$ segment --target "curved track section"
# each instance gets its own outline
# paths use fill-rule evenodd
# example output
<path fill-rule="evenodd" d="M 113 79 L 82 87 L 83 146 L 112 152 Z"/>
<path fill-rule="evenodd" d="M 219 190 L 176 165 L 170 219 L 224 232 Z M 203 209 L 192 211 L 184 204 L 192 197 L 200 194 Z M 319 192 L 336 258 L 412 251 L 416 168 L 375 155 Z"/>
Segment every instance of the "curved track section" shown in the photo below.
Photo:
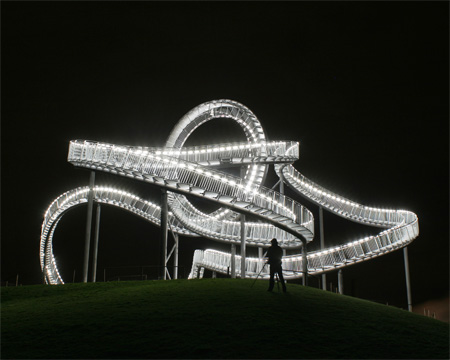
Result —
<path fill-rule="evenodd" d="M 125 146 L 112 146 L 108 144 L 84 141 L 71 141 L 68 161 L 77 166 L 122 175 L 166 189 L 176 194 L 188 195 L 201 198 L 224 206 L 237 212 L 251 215 L 263 221 L 272 224 L 297 238 L 312 242 L 314 225 L 312 213 L 299 203 L 280 193 L 229 174 L 177 158 Z M 297 246 L 301 245 L 300 240 L 295 240 Z"/>
<path fill-rule="evenodd" d="M 184 116 L 169 135 L 165 148 L 121 146 L 91 141 L 70 141 L 68 161 L 76 166 L 133 178 L 169 190 L 169 222 L 174 232 L 187 236 L 202 236 L 218 241 L 230 243 L 240 243 L 240 214 L 251 215 L 257 222 L 245 222 L 246 242 L 249 246 L 268 247 L 272 238 L 277 238 L 285 249 L 299 248 L 304 243 L 312 241 L 314 236 L 314 220 L 310 211 L 289 197 L 262 186 L 269 164 L 274 164 L 276 174 L 298 194 L 311 200 L 325 209 L 349 220 L 386 229 L 377 235 L 365 238 L 321 251 L 310 252 L 307 257 L 308 273 L 319 273 L 354 264 L 392 251 L 410 243 L 419 233 L 417 215 L 405 210 L 389 210 L 367 207 L 346 199 L 319 186 L 299 173 L 291 164 L 299 158 L 299 147 L 296 141 L 267 141 L 261 125 L 255 115 L 243 105 L 229 100 L 218 100 L 199 105 Z M 70 208 L 87 202 L 89 188 L 76 189 L 63 194 L 49 206 L 42 225 L 40 255 L 41 267 L 47 282 L 51 284 L 63 283 L 54 259 L 52 240 L 57 223 Z M 246 134 L 247 142 L 189 147 L 183 147 L 186 140 L 197 127 L 215 118 L 228 118 L 238 123 Z M 94 187 L 94 200 L 128 210 L 155 224 L 160 225 L 160 207 L 132 194 L 109 187 Z M 204 268 L 227 274 L 231 265 L 231 254 L 212 250 L 197 250 L 194 254 L 192 269 L 189 278 L 202 276 Z M 301 254 L 283 257 L 284 276 L 289 279 L 301 277 L 303 267 Z M 187 196 L 201 198 L 223 206 L 209 215 L 199 210 L 189 201 Z M 256 277 L 263 267 L 264 259 L 247 257 L 245 261 L 245 272 L 247 277 Z M 245 175 L 242 179 L 220 171 L 216 168 L 231 166 L 246 167 Z M 241 274 L 240 256 L 236 255 L 236 274 Z M 264 268 L 261 278 L 268 277 L 268 269 Z"/>
<path fill-rule="evenodd" d="M 88 202 L 89 187 L 81 187 L 65 192 L 52 202 L 45 213 L 41 231 L 40 254 L 40 264 L 45 276 L 46 282 L 50 284 L 60 284 L 64 283 L 62 278 L 59 273 L 53 253 L 53 235 L 57 225 L 61 219 L 70 209 Z M 129 211 L 156 225 L 160 226 L 160 216 L 161 210 L 159 205 L 150 202 L 130 193 L 109 187 L 99 186 L 94 186 L 94 201 L 113 206 Z M 168 221 L 173 231 L 184 236 L 199 236 L 184 227 L 171 212 L 169 212 Z"/>

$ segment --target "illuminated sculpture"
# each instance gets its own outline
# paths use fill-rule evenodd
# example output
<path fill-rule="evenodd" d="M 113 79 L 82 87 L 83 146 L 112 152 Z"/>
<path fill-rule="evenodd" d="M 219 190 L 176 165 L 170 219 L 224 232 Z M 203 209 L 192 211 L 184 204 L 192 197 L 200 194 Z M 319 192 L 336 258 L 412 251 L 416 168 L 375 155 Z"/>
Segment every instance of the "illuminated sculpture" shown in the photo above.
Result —
<path fill-rule="evenodd" d="M 327 190 L 303 176 L 291 164 L 299 158 L 299 146 L 297 142 L 285 141 L 267 141 L 263 129 L 255 115 L 243 105 L 229 100 L 218 100 L 202 104 L 194 108 L 180 120 L 172 131 L 164 148 L 121 146 L 89 141 L 70 141 L 68 161 L 78 167 L 107 172 L 143 181 L 167 190 L 169 211 L 166 216 L 172 232 L 188 236 L 200 236 L 232 244 L 240 244 L 243 257 L 214 250 L 196 250 L 189 278 L 201 276 L 204 268 L 223 273 L 230 271 L 243 277 L 256 277 L 263 265 L 262 250 L 259 257 L 245 257 L 245 245 L 257 246 L 261 249 L 270 245 L 270 240 L 276 237 L 283 249 L 297 249 L 302 247 L 302 254 L 283 256 L 283 266 L 285 279 L 303 277 L 307 273 L 319 274 L 340 268 L 384 254 L 408 245 L 419 234 L 418 219 L 414 213 L 404 210 L 390 210 L 363 206 Z M 157 225 L 161 224 L 161 208 L 157 205 L 128 193 L 110 187 L 96 186 L 79 188 L 66 192 L 53 201 L 46 212 L 41 233 L 40 262 L 47 284 L 62 284 L 63 280 L 58 271 L 53 254 L 52 243 L 53 233 L 58 222 L 67 210 L 79 204 L 88 202 L 89 193 L 95 202 L 113 205 L 132 212 Z M 331 248 L 306 253 L 306 244 L 314 239 L 314 219 L 310 211 L 297 202 L 279 192 L 262 187 L 268 164 L 274 164 L 274 168 L 280 179 L 280 190 L 284 183 L 303 196 L 325 209 L 346 219 L 368 225 L 384 228 L 379 234 Z M 203 123 L 216 118 L 231 118 L 240 125 L 247 138 L 247 142 L 190 147 L 182 147 L 190 134 Z M 203 213 L 192 204 L 185 195 L 200 197 L 219 204 L 224 207 L 209 214 Z M 224 173 L 214 168 L 225 164 L 229 166 L 239 166 L 245 169 L 245 175 L 241 178 Z M 250 215 L 260 222 L 245 222 L 245 215 Z M 260 276 L 268 278 L 267 267 Z"/>

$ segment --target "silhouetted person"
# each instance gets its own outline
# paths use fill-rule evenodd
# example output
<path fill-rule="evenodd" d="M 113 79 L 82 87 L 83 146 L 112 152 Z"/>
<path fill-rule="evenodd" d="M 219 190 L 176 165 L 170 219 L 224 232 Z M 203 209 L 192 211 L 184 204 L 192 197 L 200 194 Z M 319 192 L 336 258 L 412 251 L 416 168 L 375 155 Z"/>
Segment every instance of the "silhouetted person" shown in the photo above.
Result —
<path fill-rule="evenodd" d="M 286 287 L 283 276 L 282 271 L 282 259 L 283 253 L 282 249 L 278 245 L 277 239 L 273 238 L 271 241 L 272 245 L 269 248 L 266 255 L 268 257 L 268 261 L 267 261 L 270 266 L 270 276 L 269 287 L 268 291 L 271 292 L 274 286 L 274 278 L 276 272 L 278 275 L 279 280 L 281 283 L 283 288 L 283 292 L 286 292 Z"/>

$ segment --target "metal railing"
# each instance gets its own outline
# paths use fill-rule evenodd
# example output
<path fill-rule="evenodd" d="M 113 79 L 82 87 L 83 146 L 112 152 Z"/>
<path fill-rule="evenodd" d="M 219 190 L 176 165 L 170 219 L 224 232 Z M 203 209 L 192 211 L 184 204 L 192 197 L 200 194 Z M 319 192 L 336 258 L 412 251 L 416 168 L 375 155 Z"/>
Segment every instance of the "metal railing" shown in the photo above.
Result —
<path fill-rule="evenodd" d="M 137 179 L 168 190 L 169 208 L 169 222 L 174 232 L 189 236 L 202 236 L 227 243 L 239 243 L 241 239 L 240 214 L 250 214 L 261 222 L 245 222 L 245 239 L 249 246 L 267 247 L 272 238 L 276 237 L 284 248 L 298 248 L 302 243 L 311 241 L 314 236 L 314 218 L 309 210 L 291 198 L 261 185 L 265 177 L 268 164 L 274 164 L 277 175 L 298 194 L 307 198 L 327 210 L 352 221 L 385 229 L 377 235 L 349 242 L 339 246 L 307 253 L 307 272 L 313 274 L 322 273 L 370 259 L 405 246 L 418 236 L 419 231 L 417 215 L 409 211 L 367 207 L 345 198 L 322 187 L 305 177 L 290 164 L 299 158 L 299 143 L 292 141 L 267 141 L 261 125 L 255 115 L 243 105 L 229 100 L 218 100 L 202 104 L 191 110 L 178 122 L 169 136 L 165 148 L 114 145 L 92 141 L 75 140 L 70 142 L 68 161 L 76 166 Z M 88 201 L 89 188 L 85 187 L 66 192 L 51 203 L 45 214 L 41 232 L 40 263 L 48 283 L 63 283 L 53 255 L 52 238 L 57 224 L 67 210 Z M 182 147 L 190 134 L 198 127 L 213 118 L 228 118 L 237 122 L 244 132 L 248 142 Z M 110 187 L 97 187 L 93 189 L 95 201 L 119 207 L 132 212 L 159 226 L 161 213 L 159 206 L 126 192 Z M 189 278 L 202 276 L 205 268 L 226 274 L 231 270 L 231 254 L 209 249 L 195 251 Z M 302 276 L 304 258 L 300 255 L 283 256 L 283 266 L 285 278 L 297 278 Z M 202 198 L 225 207 L 207 214 L 197 209 L 185 195 Z M 265 259 L 245 257 L 245 272 L 247 277 L 256 277 L 263 267 Z M 243 178 L 230 175 L 214 168 L 224 166 L 242 166 L 246 170 Z M 241 274 L 240 255 L 235 255 L 235 274 Z M 265 267 L 261 274 L 262 278 L 269 276 Z"/>
<path fill-rule="evenodd" d="M 87 141 L 70 141 L 68 161 L 77 166 L 119 174 L 161 186 L 178 193 L 185 193 L 195 196 L 209 199 L 227 206 L 240 212 L 244 211 L 269 222 L 275 222 L 279 227 L 295 236 L 304 238 L 308 241 L 312 241 L 314 225 L 313 217 L 310 211 L 294 200 L 280 193 L 265 187 L 256 185 L 252 182 L 214 169 L 206 168 L 200 165 L 172 157 L 144 151 L 131 147 L 115 146 Z"/>

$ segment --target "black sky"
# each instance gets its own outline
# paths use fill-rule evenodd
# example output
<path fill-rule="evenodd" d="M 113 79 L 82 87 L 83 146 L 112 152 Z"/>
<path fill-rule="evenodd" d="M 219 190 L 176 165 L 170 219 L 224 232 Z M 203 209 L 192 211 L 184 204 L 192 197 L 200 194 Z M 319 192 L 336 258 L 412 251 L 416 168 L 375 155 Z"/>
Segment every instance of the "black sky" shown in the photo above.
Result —
<path fill-rule="evenodd" d="M 43 214 L 50 202 L 63 192 L 88 183 L 88 172 L 74 168 L 66 162 L 68 143 L 71 139 L 88 139 L 120 144 L 162 146 L 173 126 L 190 109 L 205 101 L 224 98 L 235 100 L 247 106 L 258 116 L 269 138 L 300 141 L 300 159 L 293 165 L 306 176 L 329 189 L 365 205 L 411 210 L 418 214 L 421 234 L 409 247 L 413 303 L 448 294 L 449 272 L 449 230 L 448 2 L 16 2 L 2 2 L 2 122 L 1 131 L 2 229 L 2 282 L 13 281 L 18 273 L 23 284 L 40 283 L 38 251 L 40 230 Z M 158 257 L 158 228 L 120 210 L 103 207 L 100 241 L 99 269 L 124 265 L 156 265 Z M 406 307 L 402 251 L 398 252 L 344 270 L 346 293 Z M 79 207 L 64 217 L 55 234 L 54 249 L 63 277 L 70 281 L 75 268 L 81 275 L 86 208 Z M 328 244 L 340 244 L 373 233 L 374 229 L 352 223 L 325 213 L 325 239 Z M 190 144 L 226 142 L 244 139 L 239 129 L 232 122 L 224 120 L 202 126 L 189 140 Z M 222 244 L 204 239 L 182 238 L 181 243 L 182 262 L 187 276 L 195 248 L 223 248 Z M 146 185 L 104 174 L 98 174 L 96 183 L 115 184 L 153 199 L 159 192 Z M 298 200 L 312 210 L 318 223 L 317 208 L 296 195 Z M 265 185 L 272 186 L 277 179 L 271 174 Z"/>

